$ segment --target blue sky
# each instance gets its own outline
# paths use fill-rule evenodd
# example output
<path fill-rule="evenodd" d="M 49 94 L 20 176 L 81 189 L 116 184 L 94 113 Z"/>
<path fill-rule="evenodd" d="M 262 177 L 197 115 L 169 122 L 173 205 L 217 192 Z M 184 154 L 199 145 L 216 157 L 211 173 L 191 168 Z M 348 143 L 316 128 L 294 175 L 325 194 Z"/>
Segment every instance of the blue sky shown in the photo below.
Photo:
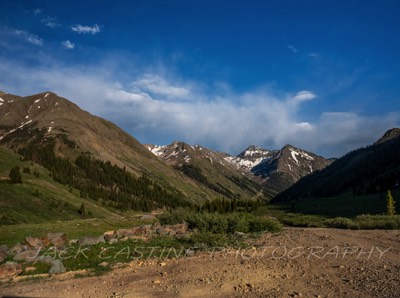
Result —
<path fill-rule="evenodd" d="M 288 143 L 326 156 L 339 156 L 350 150 L 372 143 L 387 130 L 400 124 L 400 1 L 223 1 L 10 1 L 0 0 L 0 91 L 21 95 L 52 91 L 71 100 L 90 112 L 113 121 L 143 143 L 167 144 L 176 139 L 235 154 L 252 144 L 271 149 L 277 149 Z"/>

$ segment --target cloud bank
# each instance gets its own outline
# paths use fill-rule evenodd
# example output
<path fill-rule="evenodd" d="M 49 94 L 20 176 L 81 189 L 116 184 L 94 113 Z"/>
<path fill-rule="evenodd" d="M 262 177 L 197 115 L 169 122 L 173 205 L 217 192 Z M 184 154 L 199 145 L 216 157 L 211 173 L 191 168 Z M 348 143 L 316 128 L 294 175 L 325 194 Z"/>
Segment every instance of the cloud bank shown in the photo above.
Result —
<path fill-rule="evenodd" d="M 328 157 L 341 155 L 353 149 L 372 143 L 388 129 L 400 125 L 400 113 L 372 116 L 365 116 L 350 112 L 336 111 L 324 111 L 311 119 L 303 119 L 300 112 L 315 101 L 322 100 L 314 93 L 307 90 L 301 90 L 297 92 L 281 92 L 277 95 L 264 87 L 239 94 L 229 87 L 219 90 L 204 90 L 204 86 L 200 83 L 185 81 L 170 74 L 151 72 L 131 78 L 127 84 L 114 79 L 109 67 L 87 68 L 82 69 L 56 65 L 45 68 L 30 68 L 1 59 L 0 77 L 6 78 L 0 82 L 0 90 L 21 95 L 26 95 L 50 90 L 73 101 L 89 112 L 109 119 L 126 130 L 143 143 L 165 144 L 177 139 L 193 144 L 200 144 L 218 150 L 236 154 L 252 144 L 271 149 L 277 149 L 288 143 Z M 17 75 L 24 72 L 24 76 Z"/>

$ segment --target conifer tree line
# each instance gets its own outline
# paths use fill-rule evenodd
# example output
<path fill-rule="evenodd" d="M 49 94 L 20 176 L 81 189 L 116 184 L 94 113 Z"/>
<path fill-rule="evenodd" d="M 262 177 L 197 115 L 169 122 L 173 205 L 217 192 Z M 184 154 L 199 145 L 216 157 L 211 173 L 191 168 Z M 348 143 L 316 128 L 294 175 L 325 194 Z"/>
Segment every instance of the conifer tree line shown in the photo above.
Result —
<path fill-rule="evenodd" d="M 171 188 L 167 189 L 144 175 L 138 178 L 135 177 L 130 173 L 109 162 L 103 162 L 92 157 L 90 153 L 83 153 L 73 162 L 69 159 L 56 156 L 54 152 L 55 144 L 55 139 L 49 139 L 45 142 L 37 143 L 31 143 L 17 152 L 27 160 L 31 160 L 41 165 L 50 170 L 53 179 L 62 184 L 78 189 L 81 197 L 88 198 L 99 201 L 105 206 L 125 210 L 139 210 L 147 212 L 154 209 L 163 208 L 191 207 L 191 204 L 186 200 L 182 199 L 183 195 L 178 190 Z"/>
<path fill-rule="evenodd" d="M 261 206 L 265 205 L 264 201 L 259 199 L 255 200 L 239 200 L 233 199 L 220 198 L 216 199 L 207 201 L 196 209 L 199 211 L 204 211 L 212 213 L 217 212 L 222 214 L 226 213 L 242 211 L 245 212 L 252 212 L 256 210 Z"/>
<path fill-rule="evenodd" d="M 398 137 L 380 144 L 373 145 L 350 152 L 324 169 L 302 178 L 299 182 L 275 197 L 274 201 L 313 197 L 328 197 L 337 195 L 349 190 L 355 196 L 367 194 L 379 193 L 383 199 L 387 191 L 400 187 L 400 137 Z"/>

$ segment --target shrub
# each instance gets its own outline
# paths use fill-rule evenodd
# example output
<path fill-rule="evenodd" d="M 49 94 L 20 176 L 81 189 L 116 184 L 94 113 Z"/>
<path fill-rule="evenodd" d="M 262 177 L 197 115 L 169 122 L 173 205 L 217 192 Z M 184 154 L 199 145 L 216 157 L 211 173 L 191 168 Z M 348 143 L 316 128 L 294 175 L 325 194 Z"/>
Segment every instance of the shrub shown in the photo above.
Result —
<path fill-rule="evenodd" d="M 351 218 L 335 217 L 337 218 L 329 219 L 325 220 L 324 222 L 327 227 L 335 228 L 348 229 L 359 229 L 359 224 L 350 219 Z"/>
<path fill-rule="evenodd" d="M 288 213 L 281 219 L 282 223 L 283 223 L 290 226 L 301 227 L 319 227 L 323 226 L 323 223 L 321 217 L 314 215 L 308 215 L 300 214 Z"/>
<path fill-rule="evenodd" d="M 227 235 L 223 233 L 213 233 L 205 231 L 201 231 L 203 232 L 197 232 L 192 234 L 189 239 L 192 245 L 199 247 L 222 247 L 226 245 L 229 241 L 229 239 Z"/>
<path fill-rule="evenodd" d="M 400 227 L 400 216 L 398 215 L 391 216 L 381 215 L 360 215 L 355 218 L 355 220 L 359 225 L 361 229 L 399 229 Z"/>
<path fill-rule="evenodd" d="M 201 232 L 209 232 L 215 234 L 221 234 L 225 233 L 232 234 L 236 232 L 241 232 L 245 233 L 252 232 L 260 232 L 264 231 L 277 232 L 281 229 L 281 224 L 277 221 L 273 219 L 264 217 L 256 216 L 252 214 L 244 213 L 229 213 L 225 214 L 201 212 L 195 212 L 190 210 L 181 209 L 162 214 L 158 217 L 160 222 L 163 224 L 175 224 L 185 222 L 187 223 L 190 229 L 196 229 Z"/>
<path fill-rule="evenodd" d="M 21 183 L 22 183 L 22 179 L 20 171 L 20 167 L 18 165 L 10 170 L 9 175 L 10 183 L 14 184 Z"/>

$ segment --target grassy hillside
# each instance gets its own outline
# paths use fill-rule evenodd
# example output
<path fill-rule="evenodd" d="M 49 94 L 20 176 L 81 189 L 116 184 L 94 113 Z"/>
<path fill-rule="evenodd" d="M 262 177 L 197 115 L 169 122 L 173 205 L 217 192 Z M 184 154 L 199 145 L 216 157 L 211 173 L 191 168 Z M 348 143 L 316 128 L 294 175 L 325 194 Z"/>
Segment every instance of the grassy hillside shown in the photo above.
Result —
<path fill-rule="evenodd" d="M 82 219 L 82 216 L 77 212 L 83 202 L 87 213 L 86 217 L 106 218 L 118 215 L 88 199 L 80 198 L 78 191 L 67 187 L 56 182 L 49 176 L 49 171 L 39 165 L 29 161 L 22 161 L 19 155 L 8 149 L 0 147 L 0 225 L 20 223 L 38 223 L 51 220 L 63 220 Z M 7 180 L 10 170 L 17 165 L 21 168 L 22 184 L 10 184 Z M 29 169 L 29 173 L 24 173 L 23 169 Z"/>

